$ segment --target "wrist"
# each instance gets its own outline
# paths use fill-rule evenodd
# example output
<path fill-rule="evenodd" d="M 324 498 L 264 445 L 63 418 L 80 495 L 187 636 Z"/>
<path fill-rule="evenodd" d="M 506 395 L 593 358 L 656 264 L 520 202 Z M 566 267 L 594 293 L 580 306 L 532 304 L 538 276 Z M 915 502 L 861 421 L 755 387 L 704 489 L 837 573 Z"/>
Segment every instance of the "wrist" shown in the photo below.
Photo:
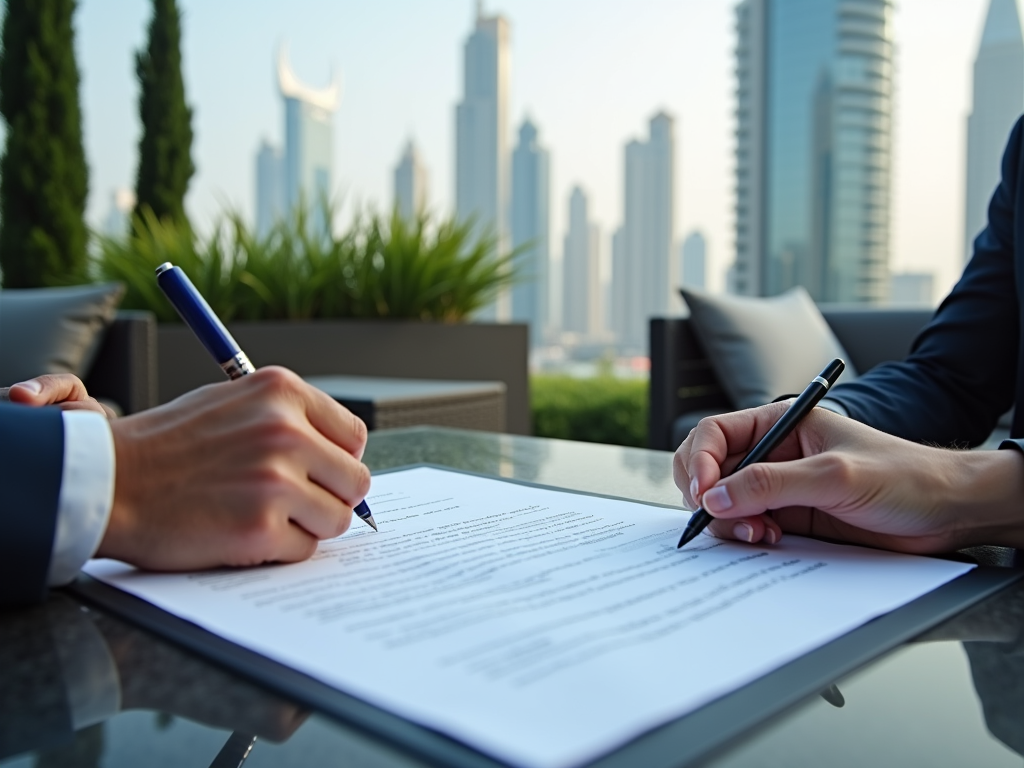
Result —
<path fill-rule="evenodd" d="M 947 502 L 947 510 L 952 515 L 962 540 L 959 546 L 991 545 L 1024 548 L 1024 453 L 1014 450 L 955 452 L 955 467 L 950 497 Z"/>
<path fill-rule="evenodd" d="M 132 498 L 131 480 L 141 470 L 134 465 L 136 457 L 126 444 L 125 422 L 111 423 L 115 459 L 114 494 L 107 526 L 95 556 L 123 560 L 127 560 L 132 550 L 132 543 L 135 538 L 134 525 L 135 516 Z"/>

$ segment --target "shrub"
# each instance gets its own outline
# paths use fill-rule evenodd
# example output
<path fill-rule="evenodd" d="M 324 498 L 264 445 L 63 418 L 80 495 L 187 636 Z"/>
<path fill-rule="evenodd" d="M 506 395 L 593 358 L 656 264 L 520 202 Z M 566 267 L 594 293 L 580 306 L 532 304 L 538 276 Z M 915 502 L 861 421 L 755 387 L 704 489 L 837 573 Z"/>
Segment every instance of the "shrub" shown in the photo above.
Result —
<path fill-rule="evenodd" d="M 497 254 L 497 241 L 490 233 L 479 234 L 473 222 L 437 221 L 424 212 L 413 221 L 404 221 L 396 212 L 387 217 L 374 213 L 358 216 L 348 230 L 338 236 L 314 226 L 308 208 L 301 206 L 264 236 L 257 235 L 238 214 L 228 213 L 217 223 L 209 237 L 197 237 L 188 227 L 155 217 L 148 209 L 135 219 L 130 237 L 97 237 L 99 246 L 94 268 L 96 279 L 121 281 L 128 287 L 122 307 L 152 310 L 162 322 L 179 320 L 157 287 L 153 270 L 167 260 L 182 268 L 223 321 L 242 320 L 340 318 L 387 318 L 455 322 L 467 319 L 517 279 L 512 266 L 518 252 Z M 331 203 L 322 203 L 322 221 L 334 221 L 336 212 Z"/>
<path fill-rule="evenodd" d="M 581 379 L 558 375 L 533 375 L 531 379 L 531 407 L 534 424 L 534 432 L 537 436 L 640 447 L 646 446 L 648 385 L 645 380 L 619 379 L 609 376 Z"/>
<path fill-rule="evenodd" d="M 88 181 L 88 172 L 82 143 L 78 69 L 75 58 L 73 15 L 77 3 L 73 0 L 57 0 L 53 2 L 5 2 L 0 60 L 0 111 L 6 124 L 6 142 L 0 162 L 0 260 L 5 288 L 25 288 L 78 283 L 85 275 L 87 260 L 87 230 L 84 220 Z"/>
<path fill-rule="evenodd" d="M 139 164 L 136 181 L 136 214 L 150 208 L 159 219 L 170 219 L 180 226 L 188 226 L 184 205 L 184 199 L 195 168 L 191 158 L 192 132 L 192 111 L 186 102 L 184 83 L 181 70 L 181 14 L 176 0 L 152 0 L 153 12 L 148 29 L 147 46 L 136 54 L 136 73 L 140 87 L 139 112 L 142 128 L 138 148 Z"/>

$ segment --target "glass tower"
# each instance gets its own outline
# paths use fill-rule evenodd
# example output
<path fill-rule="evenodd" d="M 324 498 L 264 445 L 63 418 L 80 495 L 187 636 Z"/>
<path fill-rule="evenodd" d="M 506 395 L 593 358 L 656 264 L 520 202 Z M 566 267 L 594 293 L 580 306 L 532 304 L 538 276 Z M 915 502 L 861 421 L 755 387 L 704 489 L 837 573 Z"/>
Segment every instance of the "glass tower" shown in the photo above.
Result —
<path fill-rule="evenodd" d="M 299 82 L 288 65 L 286 48 L 282 47 L 278 59 L 278 81 L 285 108 L 285 137 L 282 169 L 284 206 L 290 211 L 302 201 L 316 210 L 321 198 L 331 194 L 333 127 L 332 114 L 337 108 L 340 96 L 340 87 L 335 77 L 327 88 L 314 89 Z M 322 228 L 327 222 L 318 222 Z"/>
<path fill-rule="evenodd" d="M 509 51 L 509 23 L 503 16 L 485 16 L 482 3 L 478 1 L 474 29 L 465 42 L 463 52 L 463 98 L 456 108 L 455 194 L 457 216 L 463 220 L 472 219 L 498 237 L 500 250 L 504 250 L 508 243 L 509 161 L 507 130 L 510 62 Z M 478 319 L 494 320 L 506 316 L 507 298 L 500 296 L 496 304 L 481 310 L 477 315 Z"/>
<path fill-rule="evenodd" d="M 643 354 L 647 351 L 649 318 L 667 315 L 671 297 L 677 286 L 673 269 L 672 251 L 675 246 L 675 154 L 674 119 L 663 111 L 650 118 L 648 141 L 632 140 L 625 146 L 623 184 L 623 224 L 613 237 L 612 258 L 612 284 L 613 326 L 620 348 L 628 354 Z"/>
<path fill-rule="evenodd" d="M 427 171 L 414 142 L 410 139 L 394 171 L 393 177 L 394 189 L 394 205 L 401 217 L 408 222 L 414 221 L 420 214 L 424 213 L 427 202 L 427 190 L 428 180 Z"/>
<path fill-rule="evenodd" d="M 737 8 L 737 94 L 736 239 L 735 290 L 748 295 L 774 295 L 800 284 L 818 301 L 881 302 L 888 297 L 892 100 L 892 0 L 743 0 Z"/>
<path fill-rule="evenodd" d="M 578 186 L 574 186 L 570 195 L 568 213 L 568 230 L 564 238 L 563 253 L 563 329 L 577 334 L 586 339 L 601 332 L 600 310 L 599 255 L 599 229 L 590 219 L 586 193 Z"/>
<path fill-rule="evenodd" d="M 991 0 L 973 68 L 972 110 L 967 122 L 967 162 L 965 192 L 965 253 L 969 257 L 973 250 L 973 240 L 986 225 L 988 204 L 1001 176 L 1001 158 L 1011 129 L 1024 108 L 1024 44 L 1016 0 Z"/>
<path fill-rule="evenodd" d="M 514 285 L 511 292 L 512 322 L 524 322 L 530 325 L 531 346 L 537 346 L 542 343 L 548 317 L 549 287 L 549 229 L 550 207 L 549 153 L 539 142 L 537 128 L 531 120 L 525 119 L 520 127 L 518 144 L 512 154 L 511 215 L 511 238 L 513 248 L 522 249 L 516 263 L 522 279 Z"/>

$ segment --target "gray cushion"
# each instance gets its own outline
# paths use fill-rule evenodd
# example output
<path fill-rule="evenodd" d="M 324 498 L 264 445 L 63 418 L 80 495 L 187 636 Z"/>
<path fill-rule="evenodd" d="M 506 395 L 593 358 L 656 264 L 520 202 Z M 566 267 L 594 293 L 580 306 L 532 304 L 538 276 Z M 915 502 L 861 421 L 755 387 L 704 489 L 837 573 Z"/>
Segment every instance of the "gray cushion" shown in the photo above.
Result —
<path fill-rule="evenodd" d="M 103 331 L 111 323 L 124 291 L 119 283 L 62 288 L 10 289 L 0 291 L 0 386 L 6 386 L 46 373 L 72 373 L 82 378 L 88 371 L 98 350 Z"/>
<path fill-rule="evenodd" d="M 802 288 L 795 288 L 775 297 L 755 298 L 730 295 L 713 295 L 684 287 L 681 292 L 690 310 L 694 330 L 727 396 L 736 408 L 754 407 L 771 401 L 783 395 L 799 393 L 834 358 L 839 357 L 848 363 L 840 382 L 854 381 L 857 374 L 846 352 L 831 330 L 807 292 Z"/>

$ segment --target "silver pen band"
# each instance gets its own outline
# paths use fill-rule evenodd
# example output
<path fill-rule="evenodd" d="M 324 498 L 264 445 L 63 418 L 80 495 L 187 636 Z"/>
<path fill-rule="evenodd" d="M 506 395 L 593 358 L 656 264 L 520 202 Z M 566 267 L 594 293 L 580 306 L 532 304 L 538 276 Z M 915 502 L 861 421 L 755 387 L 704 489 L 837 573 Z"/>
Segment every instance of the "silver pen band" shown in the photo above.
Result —
<path fill-rule="evenodd" d="M 820 376 L 816 376 L 812 381 L 812 383 L 819 383 L 827 389 L 829 388 L 829 382 L 824 378 Z"/>
<path fill-rule="evenodd" d="M 230 380 L 234 380 L 248 374 L 255 372 L 255 369 L 243 351 L 237 354 L 220 365 Z"/>

